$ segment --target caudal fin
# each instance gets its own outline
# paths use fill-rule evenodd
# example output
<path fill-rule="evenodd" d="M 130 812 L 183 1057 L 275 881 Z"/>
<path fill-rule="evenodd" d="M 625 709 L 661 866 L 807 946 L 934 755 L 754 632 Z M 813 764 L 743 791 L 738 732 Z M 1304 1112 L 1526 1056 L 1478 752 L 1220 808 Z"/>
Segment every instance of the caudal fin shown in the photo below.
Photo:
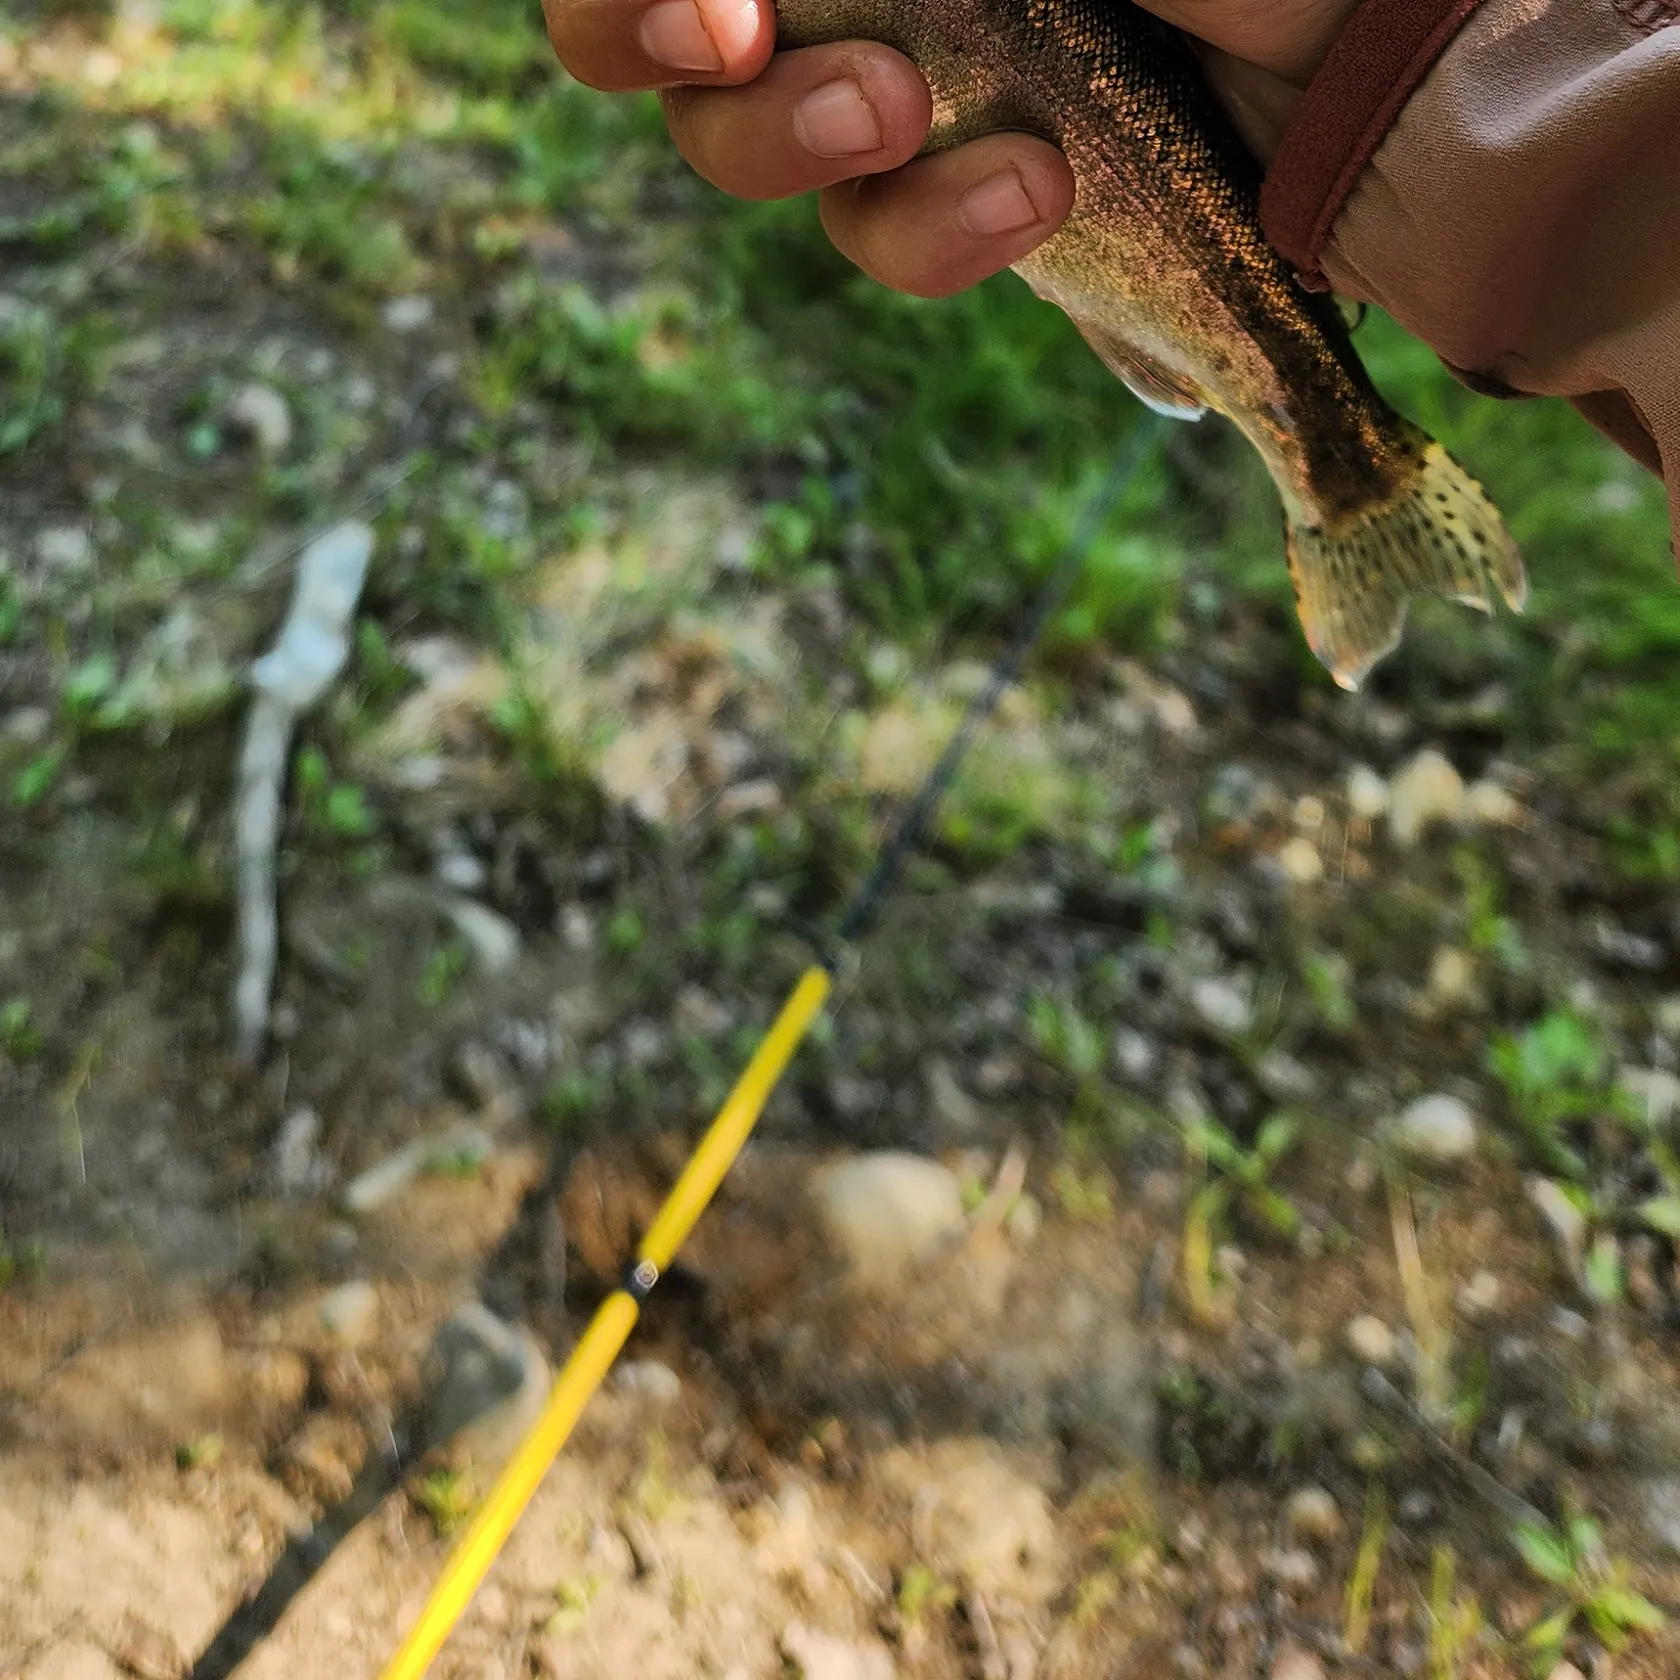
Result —
<path fill-rule="evenodd" d="M 1443 596 L 1492 613 L 1495 591 L 1513 610 L 1521 611 L 1529 593 L 1521 557 L 1492 502 L 1440 445 L 1418 432 L 1417 468 L 1397 496 L 1321 526 L 1291 525 L 1288 537 L 1289 560 L 1301 623 L 1311 648 L 1342 688 L 1355 689 L 1370 669 L 1399 643 L 1410 597 L 1423 593 Z"/>

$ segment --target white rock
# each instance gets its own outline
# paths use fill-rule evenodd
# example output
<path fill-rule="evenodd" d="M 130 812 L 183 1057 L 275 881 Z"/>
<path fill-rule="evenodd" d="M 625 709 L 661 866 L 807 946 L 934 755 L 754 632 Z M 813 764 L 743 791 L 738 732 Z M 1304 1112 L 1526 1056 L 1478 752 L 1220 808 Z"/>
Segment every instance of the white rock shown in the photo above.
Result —
<path fill-rule="evenodd" d="M 1680 1557 L 1680 1475 L 1669 1474 L 1648 1478 L 1641 1486 L 1644 1522 L 1649 1532 L 1672 1554 Z"/>
<path fill-rule="evenodd" d="M 857 1280 L 873 1286 L 891 1286 L 963 1229 L 966 1223 L 958 1177 L 938 1162 L 906 1153 L 880 1152 L 862 1155 L 818 1172 L 813 1186 L 825 1229 L 837 1249 L 849 1260 Z"/>
<path fill-rule="evenodd" d="M 1526 1187 L 1529 1197 L 1554 1235 L 1571 1266 L 1578 1266 L 1584 1253 L 1586 1236 L 1586 1218 L 1574 1202 L 1555 1181 L 1539 1177 L 1529 1177 Z"/>
<path fill-rule="evenodd" d="M 455 899 L 447 907 L 450 920 L 469 947 L 481 971 L 492 976 L 504 973 L 514 966 L 520 954 L 520 937 L 514 925 L 496 912 L 473 900 Z"/>
<path fill-rule="evenodd" d="M 1497 783 L 1481 779 L 1468 788 L 1466 804 L 1470 815 L 1478 822 L 1491 826 L 1514 826 L 1521 821 L 1523 813 L 1520 803 L 1510 792 Z"/>
<path fill-rule="evenodd" d="M 1396 1338 L 1388 1325 L 1374 1315 L 1362 1314 L 1351 1320 L 1346 1329 L 1346 1340 L 1351 1351 L 1364 1362 L 1381 1367 L 1391 1366 L 1396 1356 Z"/>
<path fill-rule="evenodd" d="M 1303 1649 L 1297 1647 L 1284 1650 L 1274 1659 L 1269 1671 L 1269 1680 L 1326 1680 L 1326 1670 L 1318 1657 Z"/>
<path fill-rule="evenodd" d="M 1112 1051 L 1114 1065 L 1121 1074 L 1133 1080 L 1143 1079 L 1153 1072 L 1159 1060 L 1159 1049 L 1146 1035 L 1127 1025 L 1116 1029 Z"/>
<path fill-rule="evenodd" d="M 681 1396 L 682 1385 L 679 1377 L 669 1366 L 658 1360 L 645 1359 L 624 1362 L 617 1367 L 613 1383 L 620 1392 L 645 1400 L 652 1406 L 663 1409 L 675 1403 Z"/>
<path fill-rule="evenodd" d="M 780 810 L 783 804 L 781 792 L 776 783 L 768 778 L 757 778 L 731 785 L 719 795 L 715 807 L 716 819 L 722 823 L 732 823 L 748 817 L 771 815 Z"/>
<path fill-rule="evenodd" d="M 1497 1310 L 1501 1297 L 1501 1287 L 1498 1277 L 1488 1269 L 1477 1270 L 1458 1292 L 1457 1303 L 1459 1310 L 1471 1318 L 1485 1317 Z"/>
<path fill-rule="evenodd" d="M 942 1059 L 935 1059 L 928 1066 L 926 1077 L 930 1104 L 936 1117 L 948 1131 L 963 1136 L 971 1135 L 981 1127 L 983 1114 L 979 1104 L 963 1089 L 950 1065 Z"/>
<path fill-rule="evenodd" d="M 51 710 L 41 706 L 25 706 L 8 713 L 0 722 L 0 739 L 25 747 L 39 746 L 49 738 L 53 731 L 54 718 Z"/>
<path fill-rule="evenodd" d="M 292 414 L 286 399 L 272 387 L 259 383 L 251 383 L 240 388 L 228 403 L 227 418 L 230 425 L 249 436 L 264 455 L 274 456 L 282 455 L 292 442 L 294 431 Z"/>
<path fill-rule="evenodd" d="M 1266 1574 L 1286 1588 L 1309 1590 L 1316 1585 L 1320 1574 L 1318 1563 L 1311 1553 L 1299 1548 L 1271 1549 L 1261 1555 L 1261 1564 Z"/>
<path fill-rule="evenodd" d="M 1239 1036 L 1253 1025 L 1253 1005 L 1246 989 L 1227 979 L 1216 977 L 1209 977 L 1196 982 L 1191 991 L 1191 1003 L 1196 1012 L 1204 1022 L 1218 1031 L 1233 1036 Z"/>
<path fill-rule="evenodd" d="M 1277 862 L 1290 879 L 1300 885 L 1311 885 L 1321 881 L 1324 873 L 1323 860 L 1318 847 L 1312 840 L 1299 835 L 1292 838 L 1281 847 L 1277 855 Z"/>
<path fill-rule="evenodd" d="M 1334 1496 L 1321 1486 L 1310 1485 L 1298 1489 L 1287 1502 L 1284 1515 L 1288 1531 L 1295 1539 L 1328 1544 L 1336 1540 L 1343 1531 L 1344 1521 Z"/>
<path fill-rule="evenodd" d="M 1467 1159 L 1475 1153 L 1477 1142 L 1476 1119 L 1468 1104 L 1456 1097 L 1441 1092 L 1419 1098 L 1407 1106 L 1396 1122 L 1394 1136 L 1395 1145 L 1413 1160 L 1438 1165 L 1447 1165 Z"/>
<path fill-rule="evenodd" d="M 914 1485 L 913 1503 L 928 1565 L 944 1577 L 988 1596 L 1006 1596 L 1026 1602 L 1041 1596 L 1055 1573 L 1060 1551 L 1051 1505 L 1043 1490 L 1012 1464 L 1001 1448 L 989 1440 L 946 1440 L 924 1455 L 898 1458 L 897 1480 Z"/>
<path fill-rule="evenodd" d="M 1272 1049 L 1259 1059 L 1254 1075 L 1266 1094 L 1277 1102 L 1309 1102 L 1319 1089 L 1319 1077 L 1310 1067 L 1282 1050 Z"/>
<path fill-rule="evenodd" d="M 1660 1129 L 1667 1126 L 1672 1117 L 1680 1110 L 1680 1078 L 1670 1071 L 1654 1068 L 1624 1068 L 1617 1077 L 1619 1085 L 1631 1095 L 1644 1111 L 1647 1124 Z"/>
<path fill-rule="evenodd" d="M 1453 820 L 1461 814 L 1464 806 L 1464 785 L 1457 771 L 1443 755 L 1431 748 L 1421 752 L 1396 775 L 1390 787 L 1389 824 L 1394 839 L 1402 845 L 1412 845 L 1433 822 Z"/>
<path fill-rule="evenodd" d="M 780 1653 L 794 1669 L 800 1680 L 893 1680 L 895 1668 L 891 1655 L 880 1642 L 855 1643 L 816 1631 L 798 1621 L 784 1629 L 779 1640 Z"/>
<path fill-rule="evenodd" d="M 1024 1194 L 1015 1200 L 1004 1220 L 1004 1229 L 1009 1238 L 1020 1247 L 1029 1247 L 1036 1239 L 1042 1227 L 1042 1210 L 1036 1198 Z"/>
<path fill-rule="evenodd" d="M 1475 991 L 1476 972 L 1474 962 L 1466 952 L 1453 947 L 1444 946 L 1437 949 L 1432 962 L 1427 984 L 1428 995 L 1434 1003 L 1444 1005 L 1463 1003 L 1471 999 Z"/>
<path fill-rule="evenodd" d="M 1680 1042 L 1680 994 L 1675 994 L 1657 1000 L 1652 1007 L 1653 1026 L 1660 1035 L 1669 1040 Z"/>
<path fill-rule="evenodd" d="M 323 1329 L 339 1344 L 348 1348 L 360 1347 L 371 1337 L 377 1322 L 380 1305 L 377 1291 L 367 1280 L 355 1280 L 335 1288 L 321 1299 L 316 1309 L 318 1319 Z"/>
<path fill-rule="evenodd" d="M 80 526 L 45 527 L 36 533 L 34 544 L 36 555 L 42 565 L 55 571 L 78 572 L 87 569 L 93 558 L 93 545 L 89 530 Z"/>
<path fill-rule="evenodd" d="M 422 294 L 392 298 L 385 306 L 382 315 L 385 326 L 394 333 L 405 334 L 415 332 L 431 323 L 435 313 L 435 305 L 431 298 Z"/>
<path fill-rule="evenodd" d="M 1361 765 L 1354 768 L 1347 778 L 1346 795 L 1348 805 L 1352 815 L 1372 821 L 1384 814 L 1388 808 L 1390 793 L 1387 782 L 1369 766 Z"/>

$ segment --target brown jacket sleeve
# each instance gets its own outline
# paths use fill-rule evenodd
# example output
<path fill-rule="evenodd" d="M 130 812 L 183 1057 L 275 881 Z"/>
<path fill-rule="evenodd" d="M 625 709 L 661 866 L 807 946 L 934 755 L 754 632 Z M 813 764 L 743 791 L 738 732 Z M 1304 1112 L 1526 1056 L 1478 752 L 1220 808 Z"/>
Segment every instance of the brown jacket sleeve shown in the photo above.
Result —
<path fill-rule="evenodd" d="M 1570 398 L 1594 424 L 1667 480 L 1676 531 L 1680 533 L 1680 0 L 1365 0 L 1294 112 L 1269 168 L 1262 205 L 1268 236 L 1308 280 L 1381 305 L 1478 387 L 1498 394 L 1551 394 Z"/>

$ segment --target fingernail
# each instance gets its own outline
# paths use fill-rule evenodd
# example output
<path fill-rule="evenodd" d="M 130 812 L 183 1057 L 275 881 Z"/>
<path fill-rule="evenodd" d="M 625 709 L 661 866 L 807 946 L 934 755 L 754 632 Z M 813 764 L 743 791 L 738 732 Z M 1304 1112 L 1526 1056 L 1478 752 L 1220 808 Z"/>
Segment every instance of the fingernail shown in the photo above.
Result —
<path fill-rule="evenodd" d="M 673 70 L 699 72 L 719 72 L 723 67 L 722 56 L 707 29 L 698 6 L 691 0 L 661 0 L 643 14 L 639 28 L 639 39 L 644 52 L 656 63 Z"/>
<path fill-rule="evenodd" d="M 824 158 L 837 158 L 878 150 L 881 143 L 880 125 L 858 82 L 839 79 L 819 87 L 804 97 L 794 112 L 793 125 L 797 140 L 810 152 Z"/>
<path fill-rule="evenodd" d="M 1017 170 L 1009 168 L 995 174 L 970 189 L 960 201 L 960 218 L 971 233 L 981 236 L 995 236 L 1019 230 L 1036 222 L 1039 215 Z"/>

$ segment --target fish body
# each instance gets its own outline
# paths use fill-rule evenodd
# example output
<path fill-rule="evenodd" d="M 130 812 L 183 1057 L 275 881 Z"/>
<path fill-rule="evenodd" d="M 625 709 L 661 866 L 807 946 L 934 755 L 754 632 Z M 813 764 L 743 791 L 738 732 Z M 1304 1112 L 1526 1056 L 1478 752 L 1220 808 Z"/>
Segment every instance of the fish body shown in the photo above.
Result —
<path fill-rule="evenodd" d="M 1078 186 L 1074 208 L 1058 233 L 1015 267 L 1036 292 L 1069 314 L 1094 350 L 1140 399 L 1160 412 L 1192 420 L 1211 410 L 1227 416 L 1259 451 L 1281 495 L 1298 610 L 1309 644 L 1339 683 L 1351 689 L 1399 641 L 1410 596 L 1427 591 L 1492 611 L 1495 594 L 1519 611 L 1527 596 L 1522 560 L 1489 499 L 1438 444 L 1388 406 L 1364 373 L 1335 300 L 1304 289 L 1260 229 L 1258 168 L 1211 93 L 1185 37 L 1124 0 L 777 0 L 779 46 L 869 38 L 904 52 L 926 76 L 933 94 L 932 150 L 1005 129 L 1034 132 L 1068 156 Z"/>

